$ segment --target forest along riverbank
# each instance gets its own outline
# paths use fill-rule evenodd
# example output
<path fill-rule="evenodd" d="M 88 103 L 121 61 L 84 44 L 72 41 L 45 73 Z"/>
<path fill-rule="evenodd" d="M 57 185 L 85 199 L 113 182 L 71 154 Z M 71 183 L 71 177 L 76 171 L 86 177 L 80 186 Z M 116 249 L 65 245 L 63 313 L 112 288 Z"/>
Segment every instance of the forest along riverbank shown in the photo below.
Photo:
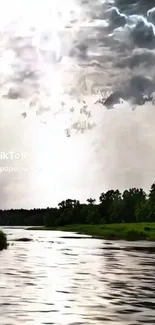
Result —
<path fill-rule="evenodd" d="M 91 225 L 70 225 L 59 227 L 29 227 L 26 229 L 31 230 L 56 230 L 73 232 L 78 233 L 85 234 L 98 238 L 112 239 L 117 240 L 121 239 L 128 240 L 146 240 L 155 241 L 155 223 L 123 223 L 119 224 L 113 224 Z"/>
<path fill-rule="evenodd" d="M 106 193 L 102 192 L 99 198 L 99 202 L 97 204 L 95 199 L 89 198 L 86 203 L 82 203 L 78 200 L 74 199 L 67 199 L 62 201 L 55 207 L 51 207 L 43 209 L 37 208 L 29 210 L 24 209 L 0 210 L 0 225 L 31 227 L 32 226 L 36 227 L 41 226 L 41 229 L 58 229 L 76 231 L 85 232 L 91 235 L 100 236 L 105 238 L 136 239 L 144 239 L 155 240 L 154 213 L 155 191 L 155 183 L 153 183 L 148 194 L 143 189 L 133 188 L 126 190 L 122 193 L 118 190 L 108 190 Z"/>

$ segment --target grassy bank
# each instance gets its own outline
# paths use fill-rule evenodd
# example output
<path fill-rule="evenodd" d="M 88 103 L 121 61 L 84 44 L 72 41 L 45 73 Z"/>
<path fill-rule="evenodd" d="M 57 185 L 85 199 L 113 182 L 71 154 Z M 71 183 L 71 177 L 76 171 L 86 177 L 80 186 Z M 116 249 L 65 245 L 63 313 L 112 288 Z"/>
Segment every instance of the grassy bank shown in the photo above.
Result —
<path fill-rule="evenodd" d="M 0 251 L 7 248 L 7 240 L 6 236 L 2 230 L 0 230 Z"/>
<path fill-rule="evenodd" d="M 36 227 L 30 227 L 27 229 L 32 230 L 58 230 L 65 231 L 74 232 L 82 234 L 90 235 L 97 238 L 113 239 L 138 240 L 150 240 L 155 241 L 155 223 L 122 223 L 123 224 L 118 224 L 86 225 L 72 225 L 64 226 L 56 228 Z"/>

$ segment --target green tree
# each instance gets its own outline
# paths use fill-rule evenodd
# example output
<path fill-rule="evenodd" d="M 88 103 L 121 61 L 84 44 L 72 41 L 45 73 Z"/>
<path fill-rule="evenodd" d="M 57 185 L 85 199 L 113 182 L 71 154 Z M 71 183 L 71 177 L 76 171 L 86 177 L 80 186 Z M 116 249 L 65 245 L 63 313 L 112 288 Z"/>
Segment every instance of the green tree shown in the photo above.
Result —
<path fill-rule="evenodd" d="M 113 201 L 109 210 L 109 214 L 111 223 L 119 223 L 123 222 L 124 218 L 123 217 L 123 202 L 122 198 L 118 198 Z"/>
<path fill-rule="evenodd" d="M 154 182 L 151 186 L 150 191 L 148 196 L 150 203 L 155 204 L 155 184 Z"/>
<path fill-rule="evenodd" d="M 144 203 L 146 199 L 146 194 L 142 188 L 138 189 L 139 188 L 132 188 L 128 190 L 126 190 L 124 191 L 122 196 L 123 200 L 123 213 L 124 217 L 123 218 L 125 222 L 136 222 L 136 208 L 138 204 L 143 202 Z"/>
<path fill-rule="evenodd" d="M 155 221 L 155 184 L 154 182 L 151 186 L 148 197 L 148 203 L 149 213 L 148 220 L 152 222 Z"/>
<path fill-rule="evenodd" d="M 89 205 L 87 206 L 86 223 L 89 224 L 99 224 L 100 222 L 100 218 L 99 207 L 96 205 Z"/>
<path fill-rule="evenodd" d="M 149 200 L 145 200 L 147 201 L 143 201 L 137 204 L 135 211 L 136 222 L 148 222 L 152 220 L 152 215 L 151 208 Z"/>
<path fill-rule="evenodd" d="M 94 205 L 96 201 L 95 199 L 90 198 L 88 200 L 87 198 L 87 202 L 91 205 Z"/>
<path fill-rule="evenodd" d="M 44 225 L 47 227 L 53 227 L 58 225 L 59 216 L 59 212 L 57 208 L 50 208 L 52 209 L 47 210 L 45 214 L 44 215 Z"/>
<path fill-rule="evenodd" d="M 80 202 L 77 200 L 68 199 L 65 201 L 63 201 L 58 204 L 59 208 L 60 218 L 61 225 L 63 225 L 79 223 L 80 207 Z"/>
<path fill-rule="evenodd" d="M 114 221 L 111 219 L 112 207 L 113 203 L 121 199 L 121 192 L 120 194 L 119 190 L 110 190 L 105 193 L 101 193 L 100 198 L 99 196 L 100 206 L 100 215 L 101 219 L 106 223 L 110 223 Z"/>

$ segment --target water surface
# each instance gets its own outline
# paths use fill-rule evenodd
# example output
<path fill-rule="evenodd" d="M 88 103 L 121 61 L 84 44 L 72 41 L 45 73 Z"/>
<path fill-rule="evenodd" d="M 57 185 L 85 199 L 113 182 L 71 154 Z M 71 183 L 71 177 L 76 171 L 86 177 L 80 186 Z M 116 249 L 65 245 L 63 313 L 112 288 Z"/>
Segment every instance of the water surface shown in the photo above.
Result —
<path fill-rule="evenodd" d="M 155 247 L 155 243 L 141 242 L 109 241 L 93 239 L 90 237 L 78 238 L 78 235 L 69 233 L 47 231 L 28 231 L 20 229 L 6 229 L 10 243 L 9 250 L 0 252 L 0 325 L 41 325 L 45 324 L 64 325 L 94 324 L 111 325 L 117 324 L 122 325 L 128 325 L 155 324 L 155 259 L 153 250 L 148 247 Z M 33 242 L 15 242 L 14 239 L 25 237 L 32 238 Z"/>

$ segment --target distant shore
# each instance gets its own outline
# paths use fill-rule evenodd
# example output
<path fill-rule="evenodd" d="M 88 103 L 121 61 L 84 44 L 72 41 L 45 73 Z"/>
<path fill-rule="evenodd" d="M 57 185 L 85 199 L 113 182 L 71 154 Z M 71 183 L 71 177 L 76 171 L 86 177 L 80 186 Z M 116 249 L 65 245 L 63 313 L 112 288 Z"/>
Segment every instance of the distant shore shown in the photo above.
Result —
<path fill-rule="evenodd" d="M 45 226 L 37 227 L 31 227 L 25 228 L 28 230 L 43 230 L 62 231 L 73 232 L 81 234 L 89 235 L 96 238 L 100 238 L 114 240 L 144 240 L 155 241 L 155 223 L 123 223 L 119 224 L 111 224 L 89 225 L 72 225 L 57 227 L 43 227 Z"/>

